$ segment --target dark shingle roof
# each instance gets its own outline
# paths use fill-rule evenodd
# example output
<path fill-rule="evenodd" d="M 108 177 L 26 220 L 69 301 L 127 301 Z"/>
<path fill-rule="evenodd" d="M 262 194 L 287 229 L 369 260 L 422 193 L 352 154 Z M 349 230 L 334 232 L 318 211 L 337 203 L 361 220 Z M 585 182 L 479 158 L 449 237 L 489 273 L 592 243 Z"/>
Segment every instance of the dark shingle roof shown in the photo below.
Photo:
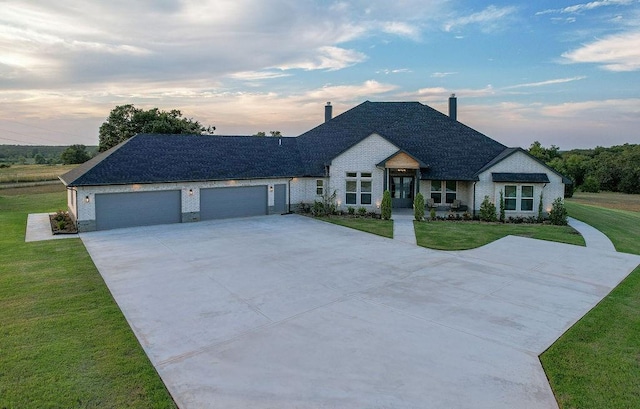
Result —
<path fill-rule="evenodd" d="M 503 182 L 526 183 L 548 183 L 550 182 L 546 173 L 492 173 L 492 178 L 493 182 Z"/>
<path fill-rule="evenodd" d="M 173 182 L 304 176 L 324 177 L 326 167 L 337 156 L 372 134 L 377 133 L 420 162 L 422 179 L 451 180 L 477 180 L 479 173 L 521 149 L 509 148 L 429 107 L 417 102 L 371 102 L 367 101 L 295 138 L 253 137 L 197 135 L 172 135 L 140 134 L 83 164 L 62 176 L 61 180 L 69 186 Z"/>
<path fill-rule="evenodd" d="M 173 135 L 139 134 L 73 170 L 61 176 L 61 181 L 70 186 L 195 181 L 298 176 L 302 171 L 295 138 L 251 137 L 233 137 L 202 135 Z"/>
<path fill-rule="evenodd" d="M 324 167 L 336 156 L 373 133 L 377 133 L 428 166 L 422 173 L 423 179 L 466 180 L 475 180 L 476 172 L 504 150 L 505 146 L 429 107 L 416 102 L 371 102 L 367 101 L 298 137 L 302 161 L 308 174 L 319 176 L 324 174 Z"/>

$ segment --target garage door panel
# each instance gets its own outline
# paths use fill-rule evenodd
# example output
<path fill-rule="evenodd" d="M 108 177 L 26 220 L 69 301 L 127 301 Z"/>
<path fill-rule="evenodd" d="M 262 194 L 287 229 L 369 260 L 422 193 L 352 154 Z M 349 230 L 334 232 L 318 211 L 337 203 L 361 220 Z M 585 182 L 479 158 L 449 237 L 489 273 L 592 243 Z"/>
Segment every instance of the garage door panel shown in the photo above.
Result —
<path fill-rule="evenodd" d="M 96 218 L 96 230 L 103 230 L 126 227 L 141 226 L 176 223 L 181 222 L 181 193 L 178 189 L 168 191 L 138 192 L 95 194 Z"/>
<path fill-rule="evenodd" d="M 200 194 L 200 219 L 205 220 L 263 215 L 267 214 L 267 190 L 266 186 L 245 186 L 241 187 L 233 187 L 201 189 Z"/>

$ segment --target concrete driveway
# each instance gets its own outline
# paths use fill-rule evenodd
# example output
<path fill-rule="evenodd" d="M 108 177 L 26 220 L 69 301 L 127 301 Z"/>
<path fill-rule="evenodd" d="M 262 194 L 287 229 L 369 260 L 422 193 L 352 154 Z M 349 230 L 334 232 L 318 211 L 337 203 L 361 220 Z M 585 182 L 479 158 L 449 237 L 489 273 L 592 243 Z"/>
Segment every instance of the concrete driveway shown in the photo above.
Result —
<path fill-rule="evenodd" d="M 537 356 L 590 309 L 640 263 L 640 257 L 510 236 L 478 249 L 460 252 L 433 251 L 294 215 L 288 215 L 136 228 L 80 234 L 86 247 L 142 345 L 179 406 L 185 408 L 558 408 Z"/>

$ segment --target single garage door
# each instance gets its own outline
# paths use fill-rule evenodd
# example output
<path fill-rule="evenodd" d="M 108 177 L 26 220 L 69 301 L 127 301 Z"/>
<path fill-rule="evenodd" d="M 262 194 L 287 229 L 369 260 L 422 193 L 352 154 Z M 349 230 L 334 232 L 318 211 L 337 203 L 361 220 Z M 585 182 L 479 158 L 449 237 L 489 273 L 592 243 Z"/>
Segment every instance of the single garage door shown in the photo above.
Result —
<path fill-rule="evenodd" d="M 266 186 L 247 186 L 243 187 L 232 187 L 200 189 L 200 219 L 205 220 L 263 215 L 267 215 L 267 205 L 268 203 Z"/>
<path fill-rule="evenodd" d="M 99 194 L 95 194 L 96 218 L 96 230 L 103 230 L 127 227 L 177 223 L 181 221 L 181 193 L 178 189 L 168 191 L 138 192 Z"/>

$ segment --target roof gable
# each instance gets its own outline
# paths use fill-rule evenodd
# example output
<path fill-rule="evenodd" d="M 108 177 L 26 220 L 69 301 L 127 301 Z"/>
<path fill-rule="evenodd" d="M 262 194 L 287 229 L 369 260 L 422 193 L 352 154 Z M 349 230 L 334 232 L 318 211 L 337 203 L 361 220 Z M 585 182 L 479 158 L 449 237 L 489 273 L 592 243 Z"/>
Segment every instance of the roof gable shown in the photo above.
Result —
<path fill-rule="evenodd" d="M 322 174 L 325 165 L 341 152 L 373 133 L 377 133 L 412 156 L 418 161 L 429 165 L 429 169 L 423 173 L 423 178 L 436 179 L 472 180 L 479 169 L 505 149 L 505 146 L 429 107 L 416 102 L 372 102 L 366 101 L 325 123 L 299 136 L 299 147 L 301 158 L 307 174 L 312 175 Z"/>

